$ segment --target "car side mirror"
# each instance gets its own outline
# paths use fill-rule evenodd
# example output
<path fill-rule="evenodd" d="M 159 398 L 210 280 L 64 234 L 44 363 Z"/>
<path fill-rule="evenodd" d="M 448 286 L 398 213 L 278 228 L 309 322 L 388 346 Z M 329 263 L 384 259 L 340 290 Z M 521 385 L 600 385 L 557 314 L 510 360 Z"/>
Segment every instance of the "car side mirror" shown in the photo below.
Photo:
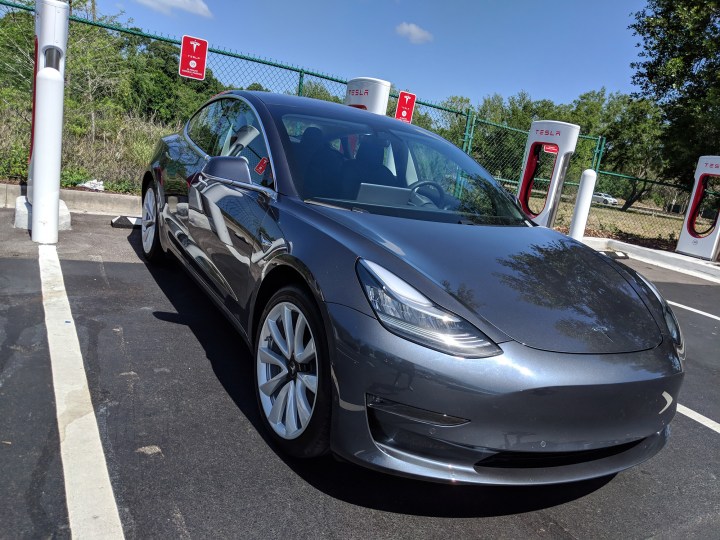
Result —
<path fill-rule="evenodd" d="M 222 182 L 252 184 L 249 168 L 249 163 L 246 157 L 240 156 L 216 156 L 208 159 L 202 171 L 205 176 L 212 177 L 217 180 Z"/>

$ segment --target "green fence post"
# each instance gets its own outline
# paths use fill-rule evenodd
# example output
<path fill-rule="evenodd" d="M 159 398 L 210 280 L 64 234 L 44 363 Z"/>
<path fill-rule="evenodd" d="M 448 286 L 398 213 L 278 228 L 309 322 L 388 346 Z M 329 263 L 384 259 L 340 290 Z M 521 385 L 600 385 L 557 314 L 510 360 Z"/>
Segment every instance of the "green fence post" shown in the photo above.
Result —
<path fill-rule="evenodd" d="M 463 145 L 462 149 L 466 154 L 471 154 L 472 148 L 472 143 L 474 128 L 474 113 L 472 109 L 468 109 L 466 113 L 467 116 L 466 121 L 465 132 L 463 138 Z"/>
<path fill-rule="evenodd" d="M 606 138 L 603 136 L 599 136 L 596 145 L 595 154 L 593 158 L 593 164 L 592 168 L 598 173 L 600 167 L 602 158 L 604 153 Z"/>
<path fill-rule="evenodd" d="M 476 113 L 473 111 L 471 111 L 472 117 L 471 125 L 470 128 L 470 132 L 467 151 L 468 155 L 472 155 L 473 142 L 474 136 L 474 131 L 476 124 L 476 116 L 475 118 Z"/>
<path fill-rule="evenodd" d="M 302 96 L 303 94 L 304 76 L 305 72 L 301 70 L 299 73 L 298 92 L 297 91 L 298 96 Z"/>

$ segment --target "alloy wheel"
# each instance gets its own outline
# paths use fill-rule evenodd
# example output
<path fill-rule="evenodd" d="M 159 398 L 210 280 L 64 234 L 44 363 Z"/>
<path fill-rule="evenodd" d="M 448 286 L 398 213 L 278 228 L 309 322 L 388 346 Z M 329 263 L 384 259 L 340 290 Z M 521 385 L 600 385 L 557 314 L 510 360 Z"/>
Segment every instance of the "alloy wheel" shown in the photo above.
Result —
<path fill-rule="evenodd" d="M 146 191 L 143 203 L 143 210 L 141 224 L 141 233 L 143 249 L 146 254 L 149 254 L 153 248 L 153 244 L 155 239 L 157 214 L 157 210 L 155 193 L 151 186 Z"/>
<path fill-rule="evenodd" d="M 318 362 L 315 341 L 310 325 L 306 317 L 298 307 L 290 302 L 280 302 L 271 309 L 262 323 L 257 352 L 256 367 L 259 395 L 263 413 L 274 431 L 283 439 L 295 439 L 304 432 L 311 420 L 318 392 Z"/>

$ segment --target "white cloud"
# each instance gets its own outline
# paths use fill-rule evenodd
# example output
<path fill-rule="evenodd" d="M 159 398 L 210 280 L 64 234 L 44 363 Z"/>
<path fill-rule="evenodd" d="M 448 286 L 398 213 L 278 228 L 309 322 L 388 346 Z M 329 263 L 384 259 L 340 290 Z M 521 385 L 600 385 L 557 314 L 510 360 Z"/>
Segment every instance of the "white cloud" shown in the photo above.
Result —
<path fill-rule="evenodd" d="M 397 26 L 395 30 L 398 35 L 405 37 L 413 44 L 422 44 L 433 40 L 434 38 L 431 33 L 413 23 L 403 22 Z"/>
<path fill-rule="evenodd" d="M 183 10 L 191 13 L 210 18 L 212 14 L 204 0 L 135 0 L 139 3 L 164 14 L 169 15 L 173 9 Z"/>

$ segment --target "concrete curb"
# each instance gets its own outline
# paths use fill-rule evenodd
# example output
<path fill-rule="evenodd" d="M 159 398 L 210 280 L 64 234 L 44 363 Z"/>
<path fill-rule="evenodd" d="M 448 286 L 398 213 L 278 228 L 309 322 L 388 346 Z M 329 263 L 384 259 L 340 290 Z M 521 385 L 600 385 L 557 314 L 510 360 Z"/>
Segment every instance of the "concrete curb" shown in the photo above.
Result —
<path fill-rule="evenodd" d="M 80 213 L 117 216 L 118 215 L 141 216 L 141 197 L 134 195 L 116 194 L 78 190 L 60 189 L 60 199 L 64 201 L 71 213 Z M 25 194 L 24 186 L 9 184 L 0 184 L 0 208 L 14 208 L 18 197 Z"/>
<path fill-rule="evenodd" d="M 25 194 L 15 199 L 15 211 L 14 228 L 32 230 L 32 206 L 28 203 Z M 58 231 L 62 231 L 71 230 L 71 215 L 64 201 L 61 199 L 59 202 L 58 217 Z"/>
<path fill-rule="evenodd" d="M 626 243 L 618 240 L 604 238 L 584 237 L 583 243 L 596 250 L 600 251 L 607 250 L 624 252 L 631 258 L 697 277 L 720 283 L 720 263 L 703 260 L 672 252 L 651 249 Z"/>

